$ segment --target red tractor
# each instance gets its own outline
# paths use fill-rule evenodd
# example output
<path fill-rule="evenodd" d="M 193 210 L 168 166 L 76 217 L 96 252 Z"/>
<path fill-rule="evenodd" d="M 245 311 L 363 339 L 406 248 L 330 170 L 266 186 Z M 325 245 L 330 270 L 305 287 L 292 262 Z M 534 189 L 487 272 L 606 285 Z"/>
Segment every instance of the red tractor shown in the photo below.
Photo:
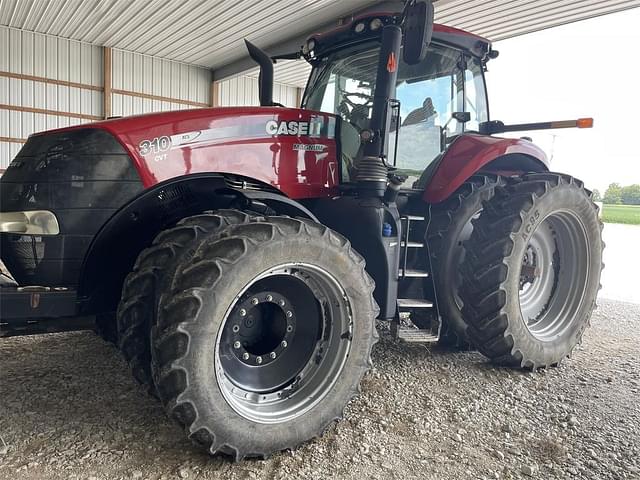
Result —
<path fill-rule="evenodd" d="M 92 325 L 119 346 L 136 379 L 156 394 L 193 441 L 211 453 L 263 457 L 315 437 L 340 416 L 371 364 L 370 352 L 377 338 L 376 319 L 388 321 L 400 341 L 474 346 L 496 363 L 534 369 L 560 364 L 580 340 L 594 308 L 600 278 L 603 243 L 597 208 L 581 182 L 565 174 L 551 173 L 544 153 L 529 140 L 495 137 L 507 131 L 590 126 L 590 120 L 509 126 L 489 118 L 484 76 L 487 62 L 498 56 L 487 39 L 434 23 L 431 3 L 412 0 L 402 12 L 369 14 L 330 32 L 311 36 L 300 53 L 313 67 L 300 108 L 285 108 L 272 101 L 273 59 L 249 43 L 250 55 L 261 65 L 260 107 L 216 108 L 133 116 L 31 135 L 0 181 L 1 258 L 11 274 L 2 284 L 0 335 L 7 336 L 79 329 Z"/>

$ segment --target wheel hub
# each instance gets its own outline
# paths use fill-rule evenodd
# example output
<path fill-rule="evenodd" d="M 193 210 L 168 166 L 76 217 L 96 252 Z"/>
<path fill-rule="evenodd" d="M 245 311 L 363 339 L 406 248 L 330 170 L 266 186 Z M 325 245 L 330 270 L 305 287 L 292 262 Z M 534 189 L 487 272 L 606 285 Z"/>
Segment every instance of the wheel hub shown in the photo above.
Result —
<path fill-rule="evenodd" d="M 257 281 L 243 294 L 231 310 L 223 329 L 220 344 L 220 361 L 226 377 L 234 386 L 251 395 L 273 393 L 299 380 L 299 376 L 313 355 L 324 325 L 322 308 L 313 291 L 300 275 L 278 274 Z"/>
<path fill-rule="evenodd" d="M 253 366 L 267 366 L 281 356 L 290 344 L 295 334 L 297 317 L 293 304 L 290 300 L 276 292 L 263 292 L 258 295 L 248 297 L 234 308 L 229 318 L 232 335 L 228 338 L 233 347 L 233 353 L 242 364 Z"/>

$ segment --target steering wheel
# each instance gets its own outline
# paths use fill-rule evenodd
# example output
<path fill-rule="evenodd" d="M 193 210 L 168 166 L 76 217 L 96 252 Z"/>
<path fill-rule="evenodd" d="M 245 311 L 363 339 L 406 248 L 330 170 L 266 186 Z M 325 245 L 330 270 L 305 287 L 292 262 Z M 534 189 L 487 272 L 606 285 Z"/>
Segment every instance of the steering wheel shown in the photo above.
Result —
<path fill-rule="evenodd" d="M 345 119 L 358 128 L 359 131 L 366 127 L 365 123 L 368 121 L 369 112 L 373 105 L 373 98 L 369 95 L 359 92 L 349 92 L 339 89 L 342 98 L 339 106 L 338 111 Z M 364 102 L 357 102 L 356 99 L 365 100 Z M 355 99 L 350 98 L 355 96 Z"/>
<path fill-rule="evenodd" d="M 340 89 L 339 91 L 342 96 L 342 100 L 352 107 L 359 106 L 365 106 L 371 108 L 373 105 L 373 98 L 369 95 L 359 92 L 348 92 Z M 353 101 L 350 97 L 355 97 L 361 99 L 365 99 L 365 103 Z"/>

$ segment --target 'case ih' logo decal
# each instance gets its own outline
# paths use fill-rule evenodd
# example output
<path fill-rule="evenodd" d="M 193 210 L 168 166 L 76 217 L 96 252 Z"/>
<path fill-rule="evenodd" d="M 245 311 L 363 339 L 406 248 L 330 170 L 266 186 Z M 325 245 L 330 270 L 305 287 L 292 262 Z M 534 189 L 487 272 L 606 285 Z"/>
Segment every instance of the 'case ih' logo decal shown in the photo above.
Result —
<path fill-rule="evenodd" d="M 320 136 L 324 122 L 320 119 L 317 120 L 307 121 L 279 121 L 271 120 L 266 123 L 266 133 L 273 136 L 278 135 L 310 136 Z"/>

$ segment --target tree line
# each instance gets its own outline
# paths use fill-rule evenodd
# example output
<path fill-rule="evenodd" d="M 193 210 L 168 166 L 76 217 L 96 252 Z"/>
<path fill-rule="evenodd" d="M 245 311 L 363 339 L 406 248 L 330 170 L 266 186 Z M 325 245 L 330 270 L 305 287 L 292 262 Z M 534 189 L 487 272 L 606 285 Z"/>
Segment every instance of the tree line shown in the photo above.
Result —
<path fill-rule="evenodd" d="M 618 183 L 613 183 L 608 186 L 603 197 L 598 190 L 594 190 L 593 193 L 594 201 L 601 201 L 606 204 L 640 205 L 640 184 L 635 184 L 626 186 L 622 186 Z"/>

